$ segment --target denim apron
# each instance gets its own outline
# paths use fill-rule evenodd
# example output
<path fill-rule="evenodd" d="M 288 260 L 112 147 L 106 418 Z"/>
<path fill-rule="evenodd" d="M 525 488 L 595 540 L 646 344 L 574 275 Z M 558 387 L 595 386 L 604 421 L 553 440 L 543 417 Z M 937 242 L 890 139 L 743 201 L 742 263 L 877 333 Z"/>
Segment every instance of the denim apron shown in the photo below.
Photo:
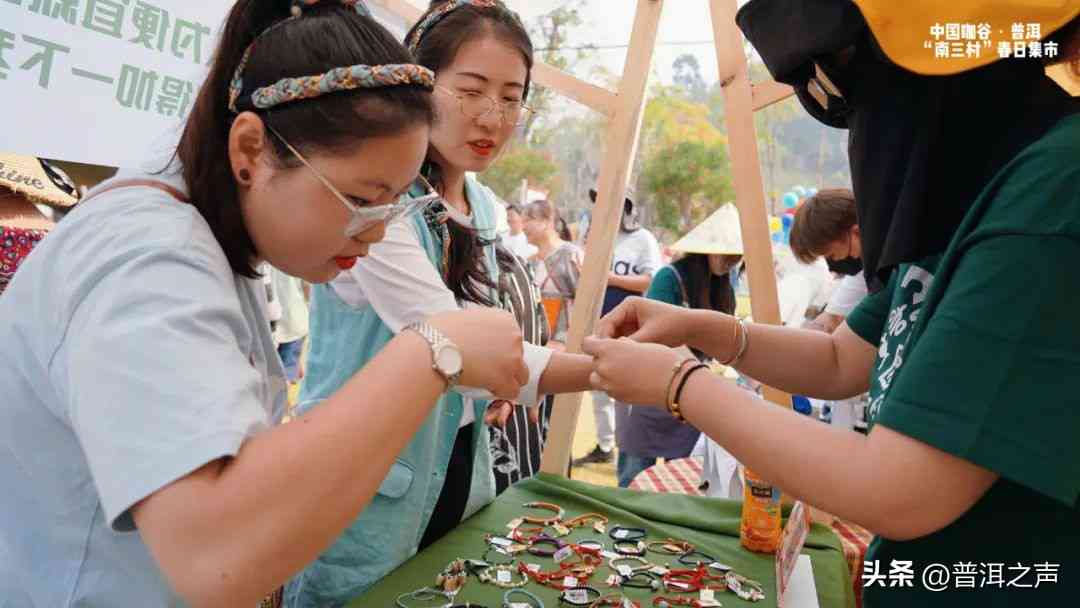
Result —
<path fill-rule="evenodd" d="M 286 585 L 285 600 L 287 608 L 323 608 L 343 606 L 415 554 L 440 494 L 466 402 L 461 395 L 451 391 L 443 395 L 389 471 L 371 502 L 335 543 Z M 342 301 L 328 285 L 316 285 L 312 291 L 310 326 L 311 346 L 297 411 L 304 413 L 335 393 L 395 336 L 370 306 L 355 308 Z M 473 474 L 465 518 L 495 499 L 488 433 L 483 421 L 489 401 L 474 400 Z M 465 190 L 472 209 L 474 226 L 484 240 L 495 241 L 495 196 L 485 187 L 467 177 Z M 428 258 L 436 268 L 442 268 L 443 237 L 431 229 L 421 213 L 411 219 Z M 497 285 L 497 269 L 493 245 L 484 248 L 488 268 Z M 391 402 L 374 406 L 395 407 Z"/>

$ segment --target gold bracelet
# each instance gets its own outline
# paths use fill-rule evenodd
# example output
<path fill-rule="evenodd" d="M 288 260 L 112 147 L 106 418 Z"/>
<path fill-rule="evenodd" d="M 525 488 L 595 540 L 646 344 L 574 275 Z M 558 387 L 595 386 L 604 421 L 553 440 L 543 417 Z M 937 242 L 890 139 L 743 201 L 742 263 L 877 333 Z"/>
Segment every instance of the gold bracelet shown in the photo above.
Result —
<path fill-rule="evenodd" d="M 726 367 L 730 367 L 738 359 L 739 347 L 738 343 L 739 341 L 740 319 L 731 315 L 733 332 L 731 342 L 733 351 L 731 357 L 725 361 L 720 361 L 720 364 Z"/>

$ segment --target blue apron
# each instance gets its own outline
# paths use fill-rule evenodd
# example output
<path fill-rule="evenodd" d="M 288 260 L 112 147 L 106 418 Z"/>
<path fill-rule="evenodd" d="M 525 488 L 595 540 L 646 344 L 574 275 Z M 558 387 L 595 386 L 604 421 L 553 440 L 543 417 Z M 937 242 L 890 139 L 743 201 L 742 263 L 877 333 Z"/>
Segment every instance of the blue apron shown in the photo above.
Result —
<path fill-rule="evenodd" d="M 287 584 L 284 601 L 289 608 L 322 608 L 343 606 L 416 553 L 443 486 L 449 459 L 463 414 L 465 401 L 457 392 L 444 393 L 388 473 L 370 504 L 327 551 Z M 311 343 L 305 378 L 300 393 L 298 412 L 305 413 L 336 392 L 395 336 L 370 306 L 355 308 L 342 301 L 328 285 L 316 285 L 312 292 L 310 327 Z M 465 518 L 493 500 L 495 495 L 487 427 L 482 423 L 489 402 L 474 399 L 473 474 Z M 495 241 L 495 197 L 487 188 L 467 177 L 465 190 L 472 209 L 474 225 L 483 239 Z M 432 230 L 420 213 L 411 220 L 432 265 L 441 269 L 443 254 L 443 237 Z M 497 285 L 497 268 L 493 245 L 484 248 L 488 268 Z M 391 402 L 374 406 L 395 407 Z"/>

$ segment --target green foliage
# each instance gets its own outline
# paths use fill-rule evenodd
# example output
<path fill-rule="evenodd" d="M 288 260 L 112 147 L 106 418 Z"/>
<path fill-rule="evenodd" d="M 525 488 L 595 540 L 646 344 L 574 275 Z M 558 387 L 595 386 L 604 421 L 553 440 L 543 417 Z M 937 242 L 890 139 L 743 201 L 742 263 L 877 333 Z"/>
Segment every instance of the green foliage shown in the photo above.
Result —
<path fill-rule="evenodd" d="M 553 199 L 560 193 L 562 186 L 559 167 L 545 152 L 518 145 L 507 150 L 496 163 L 480 175 L 480 180 L 489 187 L 499 196 L 508 201 L 516 202 L 523 179 L 527 179 L 531 188 L 549 190 Z"/>
<path fill-rule="evenodd" d="M 708 144 L 701 141 L 682 141 L 656 150 L 645 165 L 641 178 L 645 189 L 656 208 L 656 218 L 659 226 L 677 232 L 682 232 L 703 220 L 720 205 L 731 200 L 734 195 L 730 177 L 729 161 L 726 146 L 721 143 Z"/>

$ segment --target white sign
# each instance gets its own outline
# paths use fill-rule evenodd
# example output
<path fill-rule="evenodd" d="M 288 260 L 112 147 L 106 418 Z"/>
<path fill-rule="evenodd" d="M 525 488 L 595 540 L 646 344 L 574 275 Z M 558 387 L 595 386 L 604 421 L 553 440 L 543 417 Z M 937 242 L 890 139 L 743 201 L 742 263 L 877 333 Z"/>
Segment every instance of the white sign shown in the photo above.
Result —
<path fill-rule="evenodd" d="M 229 0 L 0 0 L 0 115 L 4 121 L 0 134 L 0 152 L 18 153 L 100 165 L 133 168 L 158 160 L 165 160 L 179 138 L 185 115 L 190 111 L 215 50 L 218 33 L 233 2 Z M 382 21 L 393 29 L 401 29 L 403 21 L 392 19 Z M 376 18 L 388 17 L 385 11 L 375 10 Z"/>

